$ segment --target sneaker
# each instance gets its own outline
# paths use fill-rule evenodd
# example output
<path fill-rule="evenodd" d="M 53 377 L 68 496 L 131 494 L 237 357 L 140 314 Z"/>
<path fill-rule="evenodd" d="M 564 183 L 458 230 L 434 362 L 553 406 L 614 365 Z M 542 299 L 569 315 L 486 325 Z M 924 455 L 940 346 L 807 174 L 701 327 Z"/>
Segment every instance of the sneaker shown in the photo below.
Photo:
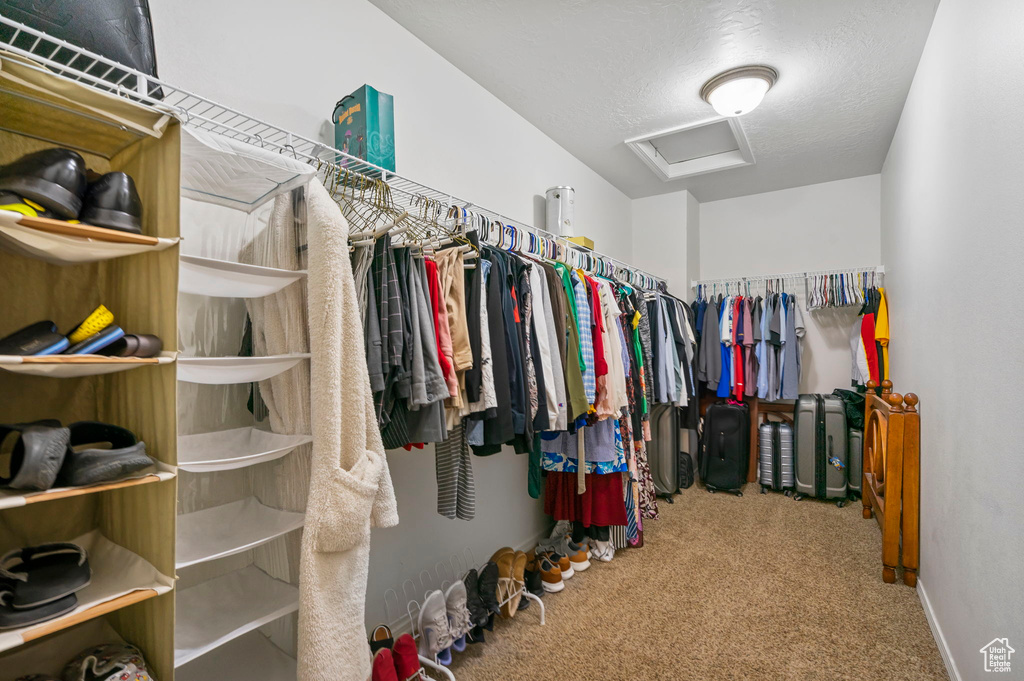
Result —
<path fill-rule="evenodd" d="M 555 593 L 562 591 L 565 587 L 561 574 L 561 570 L 557 565 L 553 564 L 549 558 L 545 556 L 540 556 L 533 565 L 536 573 L 540 575 L 542 588 L 542 592 Z"/>
<path fill-rule="evenodd" d="M 394 660 L 394 664 L 399 681 L 407 681 L 416 676 L 420 669 L 421 665 L 418 655 L 415 641 L 411 635 L 407 633 L 402 635 L 395 641 L 392 652 Z"/>
<path fill-rule="evenodd" d="M 372 663 L 372 670 L 371 681 L 400 681 L 396 669 L 392 651 L 387 648 L 380 648 L 374 655 Z"/>
<path fill-rule="evenodd" d="M 419 654 L 429 659 L 437 659 L 443 663 L 444 656 L 450 659 L 450 647 L 452 643 L 452 639 L 447 616 L 447 608 L 444 596 L 441 591 L 435 590 L 428 594 L 420 610 L 418 623 L 420 632 Z"/>
<path fill-rule="evenodd" d="M 525 572 L 525 576 L 526 588 L 528 592 L 539 598 L 543 596 L 545 592 L 543 586 L 543 579 L 536 561 L 528 562 Z"/>
<path fill-rule="evenodd" d="M 491 615 L 498 613 L 500 609 L 497 596 L 497 592 L 499 581 L 499 571 L 497 563 L 492 560 L 487 563 L 479 575 L 478 586 L 478 594 L 490 616 Z M 490 630 L 490 617 L 488 617 L 488 624 L 482 625 Z"/>
<path fill-rule="evenodd" d="M 613 560 L 615 551 L 610 542 L 611 541 L 605 541 L 593 540 L 594 547 L 593 554 L 594 558 L 602 562 L 610 562 Z"/>
<path fill-rule="evenodd" d="M 374 653 L 383 648 L 392 648 L 394 643 L 393 635 L 389 627 L 385 625 L 378 625 L 371 634 L 369 641 L 371 652 Z"/>
<path fill-rule="evenodd" d="M 457 653 L 466 650 L 466 635 L 472 626 L 469 610 L 467 604 L 467 593 L 465 585 L 461 580 L 457 580 L 445 591 L 445 597 L 448 621 L 451 634 L 453 641 L 452 646 Z"/>
<path fill-rule="evenodd" d="M 565 535 L 551 540 L 541 545 L 542 548 L 552 551 L 562 556 L 567 557 L 572 574 L 578 571 L 584 571 L 590 567 L 589 557 L 587 554 L 587 547 L 586 543 L 578 544 L 572 541 L 569 536 Z M 563 578 L 566 578 L 564 562 L 562 564 L 563 574 Z"/>
<path fill-rule="evenodd" d="M 555 565 L 560 569 L 562 579 L 565 580 L 571 579 L 575 574 L 572 564 L 567 555 L 558 552 L 549 548 L 539 549 L 538 555 L 542 555 L 546 557 Z"/>

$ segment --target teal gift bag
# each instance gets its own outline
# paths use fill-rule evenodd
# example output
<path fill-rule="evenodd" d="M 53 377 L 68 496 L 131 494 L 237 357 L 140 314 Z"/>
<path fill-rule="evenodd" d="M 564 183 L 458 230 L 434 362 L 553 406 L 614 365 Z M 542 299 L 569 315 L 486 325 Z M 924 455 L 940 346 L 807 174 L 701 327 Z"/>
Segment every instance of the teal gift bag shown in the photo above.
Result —
<path fill-rule="evenodd" d="M 390 171 L 395 172 L 395 145 L 393 96 L 379 91 L 367 84 L 337 102 L 332 119 L 335 126 L 335 145 L 338 150 Z M 341 158 L 340 165 L 347 166 L 347 159 Z"/>

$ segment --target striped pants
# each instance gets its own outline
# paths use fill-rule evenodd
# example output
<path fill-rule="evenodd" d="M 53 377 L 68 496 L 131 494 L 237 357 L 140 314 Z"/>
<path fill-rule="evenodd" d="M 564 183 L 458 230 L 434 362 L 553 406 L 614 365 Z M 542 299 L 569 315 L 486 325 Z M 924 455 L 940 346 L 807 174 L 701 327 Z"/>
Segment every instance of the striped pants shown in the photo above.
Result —
<path fill-rule="evenodd" d="M 437 509 L 439 514 L 450 519 L 472 520 L 475 516 L 475 491 L 471 463 L 471 456 L 465 426 L 465 419 L 449 430 L 447 439 L 435 444 L 436 475 L 438 494 Z"/>

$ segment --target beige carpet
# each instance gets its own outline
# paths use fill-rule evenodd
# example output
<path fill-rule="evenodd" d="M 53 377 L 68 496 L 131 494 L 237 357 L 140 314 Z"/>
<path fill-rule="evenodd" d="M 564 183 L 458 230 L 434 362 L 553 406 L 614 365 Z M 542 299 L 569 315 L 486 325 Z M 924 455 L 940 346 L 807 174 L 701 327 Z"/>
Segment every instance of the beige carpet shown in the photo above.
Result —
<path fill-rule="evenodd" d="M 626 679 L 824 679 L 891 680 L 946 679 L 945 670 L 915 590 L 901 584 L 884 584 L 881 579 L 881 538 L 876 522 L 862 519 L 859 501 L 840 510 L 834 504 L 808 500 L 796 502 L 779 494 L 762 495 L 750 484 L 742 498 L 693 488 L 677 496 L 675 505 L 660 502 L 661 520 L 647 522 L 644 548 L 619 551 L 613 563 L 598 563 L 568 581 L 563 592 L 546 596 L 547 626 L 539 626 L 536 604 L 509 621 L 498 621 L 486 644 L 456 654 L 452 669 L 458 681 L 558 681 Z"/>

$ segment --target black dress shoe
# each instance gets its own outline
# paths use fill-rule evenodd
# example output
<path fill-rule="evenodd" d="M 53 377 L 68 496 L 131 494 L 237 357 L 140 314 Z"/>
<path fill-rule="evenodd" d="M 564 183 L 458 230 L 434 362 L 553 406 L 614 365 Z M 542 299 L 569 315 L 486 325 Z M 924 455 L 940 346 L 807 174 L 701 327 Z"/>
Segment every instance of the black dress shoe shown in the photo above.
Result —
<path fill-rule="evenodd" d="M 76 151 L 60 148 L 50 148 L 29 154 L 0 169 L 0 190 L 6 190 L 38 204 L 65 219 L 77 218 L 82 206 L 87 184 L 85 161 Z"/>
<path fill-rule="evenodd" d="M 122 172 L 112 172 L 104 175 L 88 186 L 79 219 L 85 224 L 139 234 L 141 233 L 142 203 L 131 177 Z"/>

